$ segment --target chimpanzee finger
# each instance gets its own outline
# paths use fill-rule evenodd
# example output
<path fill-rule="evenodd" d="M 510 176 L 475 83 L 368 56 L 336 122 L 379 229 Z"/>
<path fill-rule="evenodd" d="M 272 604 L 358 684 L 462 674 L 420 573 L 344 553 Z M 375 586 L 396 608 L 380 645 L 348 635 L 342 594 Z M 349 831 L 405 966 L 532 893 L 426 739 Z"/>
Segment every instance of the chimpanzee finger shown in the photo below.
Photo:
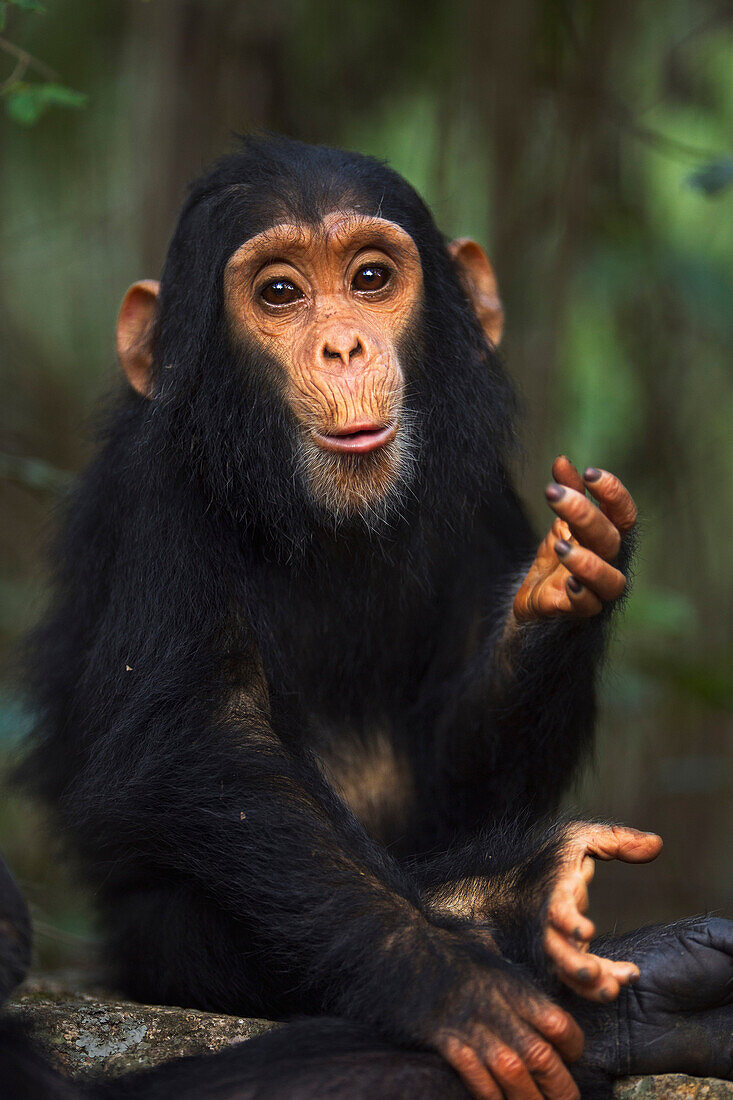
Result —
<path fill-rule="evenodd" d="M 602 604 L 600 598 L 571 574 L 565 583 L 565 590 L 569 600 L 571 613 L 581 617 L 588 617 L 598 614 L 602 609 Z"/>
<path fill-rule="evenodd" d="M 633 498 L 620 480 L 614 475 L 605 470 L 590 467 L 585 470 L 583 477 L 584 485 L 599 503 L 603 511 L 614 525 L 623 533 L 633 529 L 637 519 L 637 510 Z"/>
<path fill-rule="evenodd" d="M 626 576 L 591 550 L 564 540 L 558 540 L 554 547 L 556 554 L 564 566 L 593 593 L 603 600 L 612 600 L 620 597 L 626 586 Z"/>
<path fill-rule="evenodd" d="M 596 987 L 599 991 L 604 987 L 627 986 L 636 981 L 641 973 L 635 963 L 626 960 L 605 958 L 599 955 L 593 955 L 559 935 L 553 928 L 549 928 L 545 934 L 545 945 L 548 956 L 557 967 L 560 977 L 569 979 L 585 990 L 583 996 L 589 997 L 588 987 Z"/>
<path fill-rule="evenodd" d="M 534 1041 L 529 1049 L 521 1050 L 528 1069 L 541 1089 L 542 1095 L 553 1100 L 580 1100 L 580 1095 L 567 1068 L 550 1045 Z"/>
<path fill-rule="evenodd" d="M 546 497 L 552 510 L 569 525 L 572 534 L 579 543 L 609 561 L 614 560 L 619 551 L 621 538 L 618 530 L 611 521 L 597 505 L 582 493 L 552 482 L 545 490 Z"/>
<path fill-rule="evenodd" d="M 559 971 L 558 976 L 560 981 L 577 995 L 588 1001 L 605 1004 L 610 1003 L 618 997 L 621 988 L 618 982 L 604 976 L 602 981 L 593 985 L 585 985 Z"/>
<path fill-rule="evenodd" d="M 564 935 L 559 932 L 555 927 L 549 927 L 545 930 L 544 945 L 546 953 L 557 969 L 564 975 L 585 986 L 596 983 L 601 974 L 601 968 L 596 958 L 588 953 L 583 952 Z"/>
<path fill-rule="evenodd" d="M 584 1033 L 572 1016 L 556 1005 L 540 1002 L 532 1004 L 523 1011 L 523 1016 L 532 1027 L 547 1039 L 566 1062 L 576 1061 L 582 1053 L 584 1044 Z"/>
<path fill-rule="evenodd" d="M 594 936 L 596 931 L 593 922 L 583 915 L 580 907 L 571 896 L 553 899 L 548 912 L 548 918 L 553 927 L 566 936 L 571 936 L 577 940 L 589 942 Z"/>
<path fill-rule="evenodd" d="M 594 830 L 588 833 L 586 843 L 588 853 L 597 859 L 606 860 L 618 860 L 631 863 L 645 863 L 654 860 L 659 854 L 663 846 L 662 838 L 657 834 L 619 825 L 608 826 L 598 825 Z"/>
<path fill-rule="evenodd" d="M 559 455 L 552 464 L 552 474 L 554 481 L 566 487 L 571 488 L 580 493 L 585 493 L 585 485 L 580 474 L 572 462 L 564 455 Z"/>
<path fill-rule="evenodd" d="M 488 1059 L 488 1065 L 492 1075 L 503 1090 L 506 1100 L 543 1100 L 542 1096 L 535 1085 L 525 1064 L 519 1054 L 503 1044 L 497 1043 L 493 1048 Z M 547 1100 L 551 1100 L 551 1094 L 547 1094 Z"/>
<path fill-rule="evenodd" d="M 470 1094 L 477 1100 L 505 1100 L 502 1091 L 473 1049 L 457 1037 L 451 1037 L 441 1046 L 441 1054 L 452 1067 L 460 1077 Z"/>

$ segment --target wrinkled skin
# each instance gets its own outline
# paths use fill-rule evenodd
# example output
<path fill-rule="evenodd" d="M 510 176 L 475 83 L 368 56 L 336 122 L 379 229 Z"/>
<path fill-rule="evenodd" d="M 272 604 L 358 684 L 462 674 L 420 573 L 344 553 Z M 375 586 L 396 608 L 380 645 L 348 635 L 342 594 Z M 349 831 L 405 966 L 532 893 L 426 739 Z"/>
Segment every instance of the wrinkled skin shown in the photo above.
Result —
<path fill-rule="evenodd" d="M 627 578 L 613 564 L 619 553 L 623 537 L 634 529 L 637 517 L 636 507 L 630 493 L 612 473 L 591 467 L 581 476 L 566 456 L 558 456 L 553 465 L 554 482 L 545 489 L 548 503 L 557 517 L 538 550 L 534 561 L 514 598 L 513 613 L 516 624 L 554 617 L 588 617 L 600 613 L 605 601 L 614 600 L 623 594 Z M 586 496 L 586 490 L 596 499 L 598 506 Z"/>
<path fill-rule="evenodd" d="M 625 990 L 614 1004 L 593 1009 L 578 1001 L 564 1002 L 581 1021 L 586 1035 L 586 1050 L 576 1072 L 586 1098 L 585 1078 L 590 1096 L 592 1081 L 629 1074 L 682 1073 L 733 1080 L 733 921 L 717 918 L 701 918 L 648 928 L 593 945 L 606 956 L 630 959 L 640 967 L 640 978 L 634 986 Z M 607 1095 L 600 1090 L 592 1095 Z"/>
<path fill-rule="evenodd" d="M 603 958 L 590 952 L 590 942 L 595 934 L 595 927 L 586 915 L 588 907 L 588 886 L 594 876 L 596 859 L 607 861 L 616 859 L 629 863 L 646 863 L 656 858 L 662 848 L 662 839 L 656 834 L 643 832 L 628 827 L 581 823 L 570 827 L 560 865 L 548 904 L 544 947 L 561 980 L 578 995 L 591 1000 L 607 1003 L 618 996 L 621 987 L 636 982 L 639 977 L 639 969 L 633 962 Z"/>
<path fill-rule="evenodd" d="M 580 1095 L 565 1064 L 578 1060 L 583 1048 L 583 1033 L 570 1014 L 555 1005 L 533 985 L 522 968 L 487 954 L 483 966 L 474 959 L 467 963 L 460 939 L 450 963 L 450 991 L 431 1019 L 431 1013 L 416 1027 L 414 1038 L 437 1050 L 458 1073 L 471 1096 L 479 1100 L 533 1100 L 541 1096 L 551 1100 L 579 1100 Z M 425 1003 L 424 996 L 419 996 L 417 1006 Z"/>

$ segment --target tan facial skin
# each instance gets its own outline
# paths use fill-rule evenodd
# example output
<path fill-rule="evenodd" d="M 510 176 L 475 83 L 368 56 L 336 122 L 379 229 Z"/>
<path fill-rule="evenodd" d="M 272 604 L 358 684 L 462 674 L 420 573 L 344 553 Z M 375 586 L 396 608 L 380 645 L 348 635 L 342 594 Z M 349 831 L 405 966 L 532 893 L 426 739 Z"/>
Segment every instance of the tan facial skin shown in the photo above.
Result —
<path fill-rule="evenodd" d="M 226 309 L 235 337 L 253 333 L 280 368 L 278 384 L 299 428 L 301 464 L 314 495 L 333 512 L 350 514 L 377 503 L 388 494 L 407 458 L 403 407 L 404 377 L 397 349 L 411 321 L 419 315 L 423 291 L 421 262 L 414 241 L 401 227 L 384 219 L 338 212 L 327 215 L 317 227 L 278 224 L 244 243 L 229 260 L 224 278 Z"/>

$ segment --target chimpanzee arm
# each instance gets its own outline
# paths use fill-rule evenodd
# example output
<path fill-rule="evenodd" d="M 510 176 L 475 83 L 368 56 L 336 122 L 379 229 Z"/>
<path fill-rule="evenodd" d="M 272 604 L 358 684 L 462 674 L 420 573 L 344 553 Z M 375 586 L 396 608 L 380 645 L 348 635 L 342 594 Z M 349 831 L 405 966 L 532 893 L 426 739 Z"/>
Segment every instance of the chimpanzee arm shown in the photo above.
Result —
<path fill-rule="evenodd" d="M 552 471 L 564 482 L 548 487 L 548 501 L 558 517 L 530 563 L 520 573 L 515 562 L 525 554 L 530 532 L 520 504 L 509 489 L 503 495 L 494 522 L 499 531 L 511 532 L 500 552 L 504 562 L 506 594 L 486 638 L 453 683 L 445 686 L 438 729 L 438 787 L 442 789 L 443 810 L 453 830 L 471 830 L 488 818 L 523 811 L 535 818 L 555 808 L 590 746 L 594 727 L 596 676 L 605 647 L 610 619 L 625 589 L 633 542 L 634 505 L 627 491 L 612 474 L 588 469 L 584 482 L 567 459 L 557 459 Z M 600 507 L 582 493 L 586 483 Z"/>

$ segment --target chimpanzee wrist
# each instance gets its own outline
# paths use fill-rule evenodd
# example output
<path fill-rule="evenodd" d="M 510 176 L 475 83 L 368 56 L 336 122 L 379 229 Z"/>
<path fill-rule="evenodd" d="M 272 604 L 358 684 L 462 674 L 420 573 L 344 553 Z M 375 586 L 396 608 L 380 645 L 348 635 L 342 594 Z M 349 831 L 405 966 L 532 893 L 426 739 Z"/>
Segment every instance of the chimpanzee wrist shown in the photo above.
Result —
<path fill-rule="evenodd" d="M 503 971 L 511 966 L 481 937 L 445 929 L 422 920 L 400 934 L 390 930 L 387 940 L 373 956 L 372 964 L 342 982 L 334 1007 L 337 1012 L 356 1021 L 387 1030 L 396 1040 L 409 1043 L 425 1043 L 457 987 L 477 969 Z"/>

